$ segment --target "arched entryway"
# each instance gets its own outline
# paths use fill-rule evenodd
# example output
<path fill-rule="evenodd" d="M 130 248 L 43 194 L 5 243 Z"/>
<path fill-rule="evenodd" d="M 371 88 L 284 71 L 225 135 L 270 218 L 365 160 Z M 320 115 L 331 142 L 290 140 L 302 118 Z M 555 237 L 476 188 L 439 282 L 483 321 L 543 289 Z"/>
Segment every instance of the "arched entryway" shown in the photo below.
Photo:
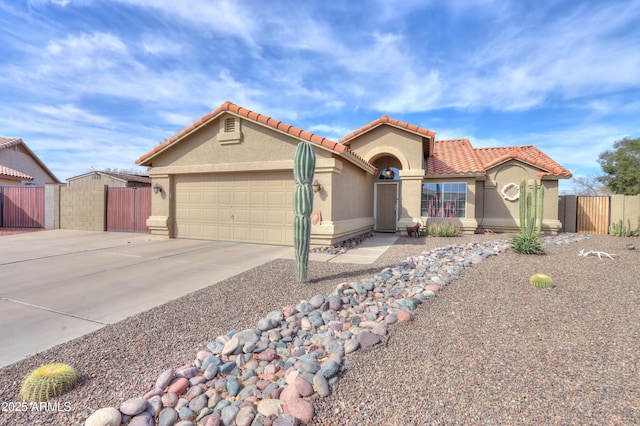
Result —
<path fill-rule="evenodd" d="M 383 154 L 372 162 L 379 172 L 376 182 L 374 184 L 374 230 L 380 232 L 397 232 L 397 227 L 398 215 L 400 211 L 400 198 L 401 192 L 400 171 L 402 167 L 401 163 L 395 156 L 388 154 Z"/>

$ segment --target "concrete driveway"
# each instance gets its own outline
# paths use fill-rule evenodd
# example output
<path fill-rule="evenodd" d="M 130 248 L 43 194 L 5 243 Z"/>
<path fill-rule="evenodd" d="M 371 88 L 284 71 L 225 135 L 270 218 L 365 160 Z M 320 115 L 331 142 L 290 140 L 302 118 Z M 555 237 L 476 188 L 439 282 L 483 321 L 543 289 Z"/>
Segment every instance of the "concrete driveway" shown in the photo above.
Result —
<path fill-rule="evenodd" d="M 3 236 L 0 240 L 0 367 L 16 362 L 26 357 L 185 295 L 277 258 L 291 256 L 292 248 L 288 247 L 181 239 L 156 239 L 146 234 L 52 230 L 40 232 Z"/>

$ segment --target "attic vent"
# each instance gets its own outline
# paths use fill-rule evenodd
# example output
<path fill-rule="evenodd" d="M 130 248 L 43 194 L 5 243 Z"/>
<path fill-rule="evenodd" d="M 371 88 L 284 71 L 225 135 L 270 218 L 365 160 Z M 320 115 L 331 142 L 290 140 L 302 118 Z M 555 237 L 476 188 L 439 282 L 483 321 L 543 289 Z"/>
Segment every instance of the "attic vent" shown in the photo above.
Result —
<path fill-rule="evenodd" d="M 227 115 L 226 117 L 222 117 L 219 123 L 218 142 L 225 145 L 228 144 L 234 144 L 241 143 L 242 138 L 241 127 L 241 120 L 237 117 Z"/>
<path fill-rule="evenodd" d="M 226 133 L 230 133 L 235 132 L 236 127 L 235 118 L 226 118 L 224 122 L 224 132 Z"/>

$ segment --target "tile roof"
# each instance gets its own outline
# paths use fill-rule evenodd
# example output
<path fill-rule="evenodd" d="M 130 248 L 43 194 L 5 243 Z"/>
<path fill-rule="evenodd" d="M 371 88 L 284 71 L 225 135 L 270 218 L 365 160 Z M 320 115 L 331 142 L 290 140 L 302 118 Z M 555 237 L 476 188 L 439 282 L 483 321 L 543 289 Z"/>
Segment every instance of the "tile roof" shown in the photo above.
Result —
<path fill-rule="evenodd" d="M 135 182 L 142 183 L 151 184 L 152 181 L 150 177 L 145 175 L 138 175 L 134 174 L 120 173 L 100 171 L 93 171 L 68 178 L 67 181 L 72 180 L 78 179 L 83 177 L 95 174 L 100 174 L 112 177 L 119 180 L 127 182 Z"/>
<path fill-rule="evenodd" d="M 458 175 L 462 174 L 469 175 L 484 175 L 486 171 L 470 143 L 468 139 L 457 139 L 453 140 L 439 140 L 434 142 L 433 154 L 427 157 L 425 171 L 425 175 Z"/>
<path fill-rule="evenodd" d="M 0 149 L 4 149 L 7 148 L 23 143 L 22 139 L 18 138 L 17 138 L 0 137 Z"/>
<path fill-rule="evenodd" d="M 11 178 L 16 178 L 22 180 L 31 180 L 35 179 L 31 176 L 26 174 L 2 165 L 0 165 L 0 176 L 3 176 Z"/>
<path fill-rule="evenodd" d="M 484 168 L 487 169 L 512 159 L 516 159 L 541 169 L 539 176 L 554 176 L 566 178 L 572 178 L 571 172 L 557 163 L 537 148 L 531 145 L 525 146 L 496 147 L 494 148 L 478 148 L 474 149 Z"/>
<path fill-rule="evenodd" d="M 376 168 L 346 146 L 328 139 L 303 130 L 261 114 L 260 114 L 226 101 L 220 106 L 211 112 L 180 131 L 136 160 L 136 164 L 143 165 L 154 156 L 176 143 L 184 137 L 192 133 L 224 112 L 228 112 L 244 118 L 248 119 L 299 139 L 307 141 L 333 152 L 343 157 L 371 173 L 375 172 Z"/>
<path fill-rule="evenodd" d="M 21 138 L 0 137 L 0 150 L 8 148 L 19 145 L 22 145 L 22 147 L 45 172 L 52 178 L 55 183 L 61 183 L 60 181 L 53 173 L 27 145 Z M 33 180 L 34 178 L 30 176 L 20 172 L 14 171 L 28 177 L 22 179 Z"/>
<path fill-rule="evenodd" d="M 349 146 L 349 142 L 358 136 L 382 125 L 388 125 L 426 137 L 433 139 L 435 136 L 435 132 L 401 121 L 391 118 L 386 115 L 382 115 L 381 117 L 371 122 L 343 137 L 339 141 L 339 142 Z"/>

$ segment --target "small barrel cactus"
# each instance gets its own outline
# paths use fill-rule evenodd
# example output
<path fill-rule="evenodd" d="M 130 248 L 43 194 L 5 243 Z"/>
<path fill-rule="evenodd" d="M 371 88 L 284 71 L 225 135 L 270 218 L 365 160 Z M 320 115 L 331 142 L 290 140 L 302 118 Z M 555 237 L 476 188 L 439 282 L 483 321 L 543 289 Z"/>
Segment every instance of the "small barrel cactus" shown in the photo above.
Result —
<path fill-rule="evenodd" d="M 307 282 L 308 263 L 310 243 L 311 223 L 311 214 L 313 207 L 313 190 L 312 185 L 315 168 L 315 155 L 312 147 L 310 143 L 303 141 L 298 144 L 295 153 L 293 170 L 295 185 L 293 202 L 294 214 L 294 241 L 296 265 L 296 278 L 298 282 Z"/>
<path fill-rule="evenodd" d="M 554 283 L 551 277 L 547 275 L 538 273 L 531 276 L 529 281 L 532 286 L 539 288 L 550 288 L 554 287 Z"/>
<path fill-rule="evenodd" d="M 78 376 L 74 368 L 66 364 L 61 363 L 45 364 L 32 371 L 24 380 L 20 392 L 21 398 L 25 401 L 39 402 L 48 400 L 48 399 L 62 395 L 72 389 L 77 380 Z"/>

